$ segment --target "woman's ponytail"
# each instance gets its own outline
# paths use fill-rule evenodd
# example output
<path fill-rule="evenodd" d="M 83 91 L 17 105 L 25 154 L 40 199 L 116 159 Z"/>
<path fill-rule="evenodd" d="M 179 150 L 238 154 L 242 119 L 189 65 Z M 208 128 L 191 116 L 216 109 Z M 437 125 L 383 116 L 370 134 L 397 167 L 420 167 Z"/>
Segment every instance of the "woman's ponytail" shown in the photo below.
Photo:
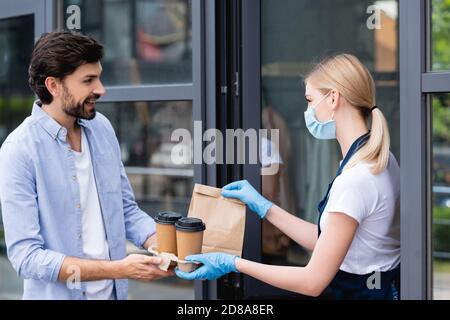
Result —
<path fill-rule="evenodd" d="M 359 161 L 366 161 L 372 163 L 371 172 L 376 175 L 384 171 L 388 164 L 390 152 L 390 137 L 387 122 L 381 110 L 378 107 L 373 109 L 371 113 L 372 115 L 371 131 L 369 140 L 355 155 L 349 162 L 346 167 L 352 167 Z"/>

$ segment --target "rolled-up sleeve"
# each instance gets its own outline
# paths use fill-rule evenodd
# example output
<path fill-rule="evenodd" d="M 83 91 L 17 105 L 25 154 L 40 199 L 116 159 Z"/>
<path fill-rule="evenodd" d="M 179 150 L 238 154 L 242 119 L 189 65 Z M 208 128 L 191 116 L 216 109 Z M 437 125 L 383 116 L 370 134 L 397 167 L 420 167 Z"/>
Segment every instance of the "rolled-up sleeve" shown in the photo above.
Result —
<path fill-rule="evenodd" d="M 0 151 L 0 197 L 7 250 L 8 257 L 19 276 L 26 279 L 33 279 L 56 283 L 65 255 L 61 253 L 46 249 L 44 241 L 40 233 L 40 229 L 36 187 L 33 163 L 18 143 L 12 142 L 5 142 Z"/>

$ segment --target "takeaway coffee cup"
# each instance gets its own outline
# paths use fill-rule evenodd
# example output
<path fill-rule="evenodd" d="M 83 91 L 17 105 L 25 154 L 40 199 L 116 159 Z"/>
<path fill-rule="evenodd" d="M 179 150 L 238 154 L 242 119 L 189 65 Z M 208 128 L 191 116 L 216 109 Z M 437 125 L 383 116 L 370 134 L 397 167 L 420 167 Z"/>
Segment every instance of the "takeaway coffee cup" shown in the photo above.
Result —
<path fill-rule="evenodd" d="M 182 218 L 181 214 L 173 212 L 161 212 L 155 217 L 156 229 L 157 251 L 162 252 L 168 253 L 177 254 L 177 245 L 175 224 L 178 220 Z"/>
<path fill-rule="evenodd" d="M 186 256 L 194 254 L 199 254 L 202 250 L 203 238 L 203 234 L 206 227 L 202 220 L 197 218 L 181 218 L 175 223 L 177 244 L 177 255 L 179 260 L 185 260 Z M 192 263 L 178 262 L 178 268 L 183 271 L 188 272 L 193 271 L 197 265 Z"/>

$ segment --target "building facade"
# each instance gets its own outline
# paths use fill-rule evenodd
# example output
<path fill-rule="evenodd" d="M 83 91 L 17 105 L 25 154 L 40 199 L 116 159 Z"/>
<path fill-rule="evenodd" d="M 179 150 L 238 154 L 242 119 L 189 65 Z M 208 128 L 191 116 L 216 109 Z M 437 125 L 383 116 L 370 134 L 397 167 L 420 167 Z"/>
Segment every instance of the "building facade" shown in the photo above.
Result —
<path fill-rule="evenodd" d="M 389 122 L 392 151 L 401 166 L 401 299 L 450 299 L 450 0 L 282 0 L 3 0 L 0 5 L 0 143 L 30 112 L 34 97 L 27 84 L 27 69 L 34 42 L 42 33 L 58 29 L 75 29 L 93 36 L 105 45 L 102 79 L 108 91 L 97 107 L 112 122 L 121 145 L 122 157 L 140 207 L 153 216 L 161 210 L 172 210 L 186 214 L 194 182 L 220 187 L 237 179 L 246 178 L 267 197 L 291 213 L 312 222 L 317 222 L 316 206 L 333 175 L 341 158 L 336 141 L 318 141 L 309 136 L 302 117 L 306 106 L 302 76 L 314 62 L 327 55 L 344 52 L 356 55 L 371 71 L 376 83 L 377 102 Z M 260 163 L 248 164 L 207 163 L 192 161 L 192 154 L 201 153 L 208 143 L 196 134 L 196 127 L 202 132 L 208 129 L 278 129 L 280 137 L 276 144 L 280 155 L 268 165 L 283 164 L 277 174 L 262 177 Z M 165 298 L 190 299 L 292 297 L 292 293 L 281 291 L 243 275 L 230 275 L 218 280 L 191 284 L 175 279 L 157 285 L 133 283 L 129 298 Z M 248 213 L 243 256 L 249 259 L 271 264 L 306 265 L 310 255 L 273 227 Z M 179 142 L 172 139 L 173 130 L 182 128 L 189 131 L 194 139 L 187 145 L 186 164 L 174 164 L 170 153 Z M 19 290 L 20 279 L 8 286 L 5 279 L 12 272 L 6 264 L 0 264 L 0 293 L 4 296 Z M 0 226 L 0 244 L 4 235 Z"/>

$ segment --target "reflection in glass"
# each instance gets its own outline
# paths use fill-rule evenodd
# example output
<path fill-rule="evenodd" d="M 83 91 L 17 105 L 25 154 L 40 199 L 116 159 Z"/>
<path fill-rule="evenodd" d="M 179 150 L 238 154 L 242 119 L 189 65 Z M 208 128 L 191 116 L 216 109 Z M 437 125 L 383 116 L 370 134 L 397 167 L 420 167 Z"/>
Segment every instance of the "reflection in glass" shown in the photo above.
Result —
<path fill-rule="evenodd" d="M 317 205 L 335 174 L 341 155 L 337 141 L 320 141 L 313 138 L 306 129 L 303 114 L 307 107 L 304 95 L 304 87 L 301 75 L 306 73 L 313 63 L 329 55 L 339 53 L 348 53 L 356 55 L 370 70 L 375 80 L 377 93 L 377 102 L 389 123 L 391 138 L 391 150 L 399 161 L 399 122 L 398 23 L 398 1 L 391 0 L 379 1 L 348 0 L 342 1 L 316 0 L 285 0 L 282 6 L 271 0 L 261 0 L 262 40 L 262 124 L 265 129 L 280 129 L 279 160 L 282 164 L 278 175 L 270 177 L 262 176 L 262 190 L 265 195 L 287 211 L 313 223 L 317 223 Z M 263 261 L 267 263 L 279 264 L 304 265 L 309 261 L 309 254 L 267 222 L 263 222 Z M 374 4 L 380 28 L 372 27 L 367 9 Z"/>
<path fill-rule="evenodd" d="M 0 146 L 4 141 L 8 134 L 16 128 L 31 112 L 34 96 L 28 85 L 28 75 L 27 68 L 29 64 L 34 42 L 34 15 L 25 15 L 25 16 L 9 18 L 0 20 Z M 4 241 L 3 227 L 0 214 L 0 299 L 20 299 L 22 296 L 22 280 L 18 278 L 15 272 L 6 257 L 6 253 Z"/>
<path fill-rule="evenodd" d="M 137 102 L 115 103 L 100 103 L 96 109 L 103 114 L 111 121 L 119 141 L 123 162 L 137 202 L 141 209 L 153 217 L 159 212 L 166 210 L 178 212 L 186 216 L 193 188 L 193 168 L 192 164 L 177 164 L 172 161 L 171 155 L 173 147 L 179 143 L 187 143 L 184 150 L 191 150 L 192 146 L 189 141 L 171 142 L 171 134 L 176 129 L 185 129 L 192 133 L 192 101 L 170 101 L 168 102 Z M 129 292 L 129 299 L 194 299 L 193 283 L 181 280 L 176 277 L 160 279 L 156 282 L 145 283 L 137 281 L 130 281 Z M 183 162 L 192 163 L 190 152 L 185 152 Z"/>
<path fill-rule="evenodd" d="M 432 70 L 435 71 L 450 70 L 450 1 L 446 0 L 431 0 L 432 12 L 431 28 L 432 32 L 431 36 L 432 46 L 431 53 L 432 63 Z"/>
<path fill-rule="evenodd" d="M 433 299 L 450 299 L 450 94 L 439 94 L 432 96 L 432 153 L 433 159 L 432 159 L 433 181 L 432 185 L 433 207 L 432 239 L 433 249 Z"/>
<path fill-rule="evenodd" d="M 110 86 L 122 85 L 192 83 L 191 5 L 190 0 L 115 0 L 65 0 L 61 11 L 63 27 L 70 16 L 66 11 L 70 5 L 78 5 L 81 13 L 81 32 L 91 35 L 105 45 L 105 56 L 103 60 L 103 83 Z"/>
<path fill-rule="evenodd" d="M 4 141 L 8 133 L 12 131 L 30 114 L 34 98 L 32 91 L 28 88 L 28 72 L 27 68 L 29 64 L 34 42 L 34 20 L 33 15 L 25 16 L 0 20 L 0 145 Z"/>
<path fill-rule="evenodd" d="M 142 209 L 152 215 L 163 210 L 173 210 L 186 215 L 193 186 L 193 165 L 175 164 L 171 157 L 173 148 L 178 142 L 171 141 L 171 134 L 176 129 L 185 129 L 191 132 L 192 128 L 192 103 L 188 101 L 176 101 L 174 102 L 143 102 L 121 103 L 100 103 L 97 110 L 102 113 L 111 121 L 119 140 L 122 154 L 122 160 L 125 166 L 137 200 Z M 186 163 L 191 163 L 190 154 L 185 152 Z M 186 149 L 192 149 L 189 144 Z"/>

